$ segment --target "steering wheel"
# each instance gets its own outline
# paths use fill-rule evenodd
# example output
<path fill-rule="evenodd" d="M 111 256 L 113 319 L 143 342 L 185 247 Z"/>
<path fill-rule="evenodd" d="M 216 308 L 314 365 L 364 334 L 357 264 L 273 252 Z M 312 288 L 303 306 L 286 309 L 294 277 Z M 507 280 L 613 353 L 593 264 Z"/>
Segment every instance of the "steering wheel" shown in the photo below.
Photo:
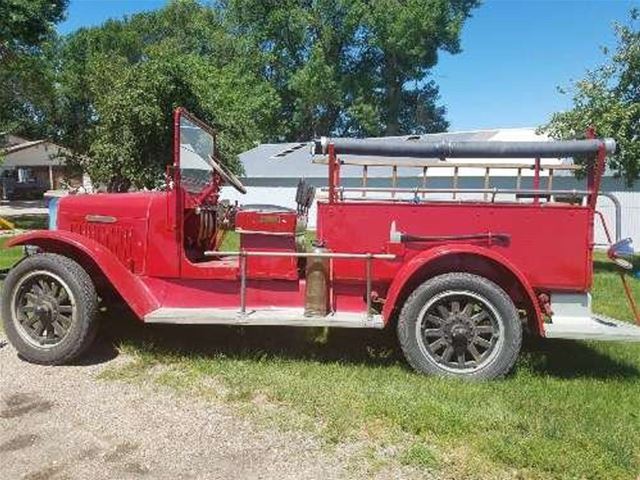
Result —
<path fill-rule="evenodd" d="M 212 167 L 222 178 L 225 182 L 235 188 L 239 192 L 243 194 L 247 194 L 247 190 L 237 176 L 235 175 L 220 164 L 210 155 L 208 155 L 209 162 Z"/>

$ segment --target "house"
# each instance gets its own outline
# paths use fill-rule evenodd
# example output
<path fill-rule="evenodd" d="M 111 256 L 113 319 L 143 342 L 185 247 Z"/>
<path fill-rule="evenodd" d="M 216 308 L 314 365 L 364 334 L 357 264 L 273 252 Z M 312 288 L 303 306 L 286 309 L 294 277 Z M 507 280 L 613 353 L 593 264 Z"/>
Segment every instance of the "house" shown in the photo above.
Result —
<path fill-rule="evenodd" d="M 56 190 L 70 184 L 82 184 L 82 176 L 74 173 L 66 166 L 64 156 L 66 149 L 46 140 L 30 141 L 23 138 L 7 134 L 4 141 L 3 152 L 3 159 L 0 169 L 0 175 L 3 185 L 3 198 L 9 197 L 7 190 L 16 191 L 21 190 L 43 193 L 48 190 Z"/>
<path fill-rule="evenodd" d="M 279 144 L 262 144 L 241 154 L 239 158 L 245 171 L 242 181 L 247 186 L 248 194 L 242 195 L 228 187 L 224 187 L 224 196 L 243 204 L 275 204 L 294 208 L 296 187 L 300 177 L 316 187 L 326 187 L 328 173 L 326 164 L 314 162 L 307 143 L 283 143 Z M 390 167 L 369 167 L 365 173 L 363 166 L 345 165 L 340 169 L 341 185 L 348 187 L 362 187 L 364 173 L 367 187 L 381 187 L 416 188 L 426 184 L 430 188 L 450 188 L 455 182 L 459 188 L 482 188 L 487 185 L 486 170 L 487 159 L 464 159 L 465 164 L 483 164 L 482 167 L 464 167 L 456 171 L 444 162 L 441 168 L 430 168 L 424 173 L 422 169 L 398 167 L 394 173 Z M 536 133 L 536 128 L 506 128 L 498 129 L 380 138 L 374 139 L 380 141 L 397 140 L 435 142 L 444 140 L 453 141 L 549 141 L 549 137 Z M 623 180 L 615 177 L 608 172 L 603 179 L 602 190 L 614 194 L 621 204 L 620 230 L 617 235 L 622 238 L 632 237 L 635 244 L 640 246 L 640 182 L 632 188 L 626 187 Z M 489 187 L 514 188 L 518 182 L 524 187 L 532 187 L 533 171 L 529 168 L 491 168 Z M 551 179 L 554 189 L 581 190 L 585 187 L 584 180 L 576 179 L 572 172 L 558 171 Z M 601 197 L 597 207 L 603 214 L 610 229 L 615 231 L 616 218 L 614 206 L 609 198 Z M 497 159 L 488 161 L 497 166 L 531 165 L 535 159 Z M 596 243 L 606 244 L 605 233 L 597 220 L 596 229 Z M 314 205 L 309 214 L 309 226 L 313 229 L 316 224 L 316 210 Z M 549 181 L 548 171 L 542 171 L 541 187 L 545 189 Z M 561 165 L 571 162 L 560 159 L 545 159 L 545 163 Z M 451 198 L 451 193 L 430 195 L 430 198 Z M 342 159 L 349 164 L 349 156 L 343 156 Z M 464 198 L 473 199 L 475 194 L 469 194 Z M 482 197 L 481 193 L 474 197 Z"/>

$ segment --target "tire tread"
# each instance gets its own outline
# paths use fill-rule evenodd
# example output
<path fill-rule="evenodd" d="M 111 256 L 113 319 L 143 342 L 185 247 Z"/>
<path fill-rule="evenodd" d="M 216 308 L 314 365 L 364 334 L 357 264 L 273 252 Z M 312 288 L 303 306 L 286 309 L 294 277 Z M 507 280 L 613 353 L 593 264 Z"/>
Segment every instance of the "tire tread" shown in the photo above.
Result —
<path fill-rule="evenodd" d="M 11 269 L 5 281 L 2 294 L 2 315 L 6 333 L 10 341 L 23 357 L 33 363 L 48 365 L 59 365 L 68 363 L 83 354 L 93 342 L 97 333 L 98 298 L 94 284 L 88 273 L 77 262 L 70 258 L 59 254 L 51 253 L 40 253 L 26 257 Z M 77 305 L 82 305 L 82 312 L 78 315 L 79 331 L 75 342 L 70 344 L 62 352 L 55 349 L 39 351 L 25 343 L 13 326 L 11 300 L 14 285 L 25 272 L 38 269 L 51 271 L 61 276 L 73 291 Z"/>
<path fill-rule="evenodd" d="M 511 371 L 518 357 L 522 341 L 522 327 L 515 306 L 510 298 L 503 289 L 488 279 L 474 274 L 462 272 L 453 272 L 434 277 L 427 280 L 416 288 L 408 297 L 399 315 L 397 327 L 397 334 L 402 351 L 409 365 L 417 372 L 445 376 L 453 376 L 473 380 L 482 380 L 502 378 Z M 443 291 L 453 289 L 460 289 L 462 283 L 469 291 L 478 288 L 486 293 L 492 292 L 501 304 L 497 306 L 503 313 L 505 325 L 506 338 L 500 357 L 487 366 L 474 372 L 456 374 L 440 369 L 429 364 L 420 351 L 412 333 L 417 319 L 412 317 L 417 306 L 421 309 L 427 299 L 423 298 L 430 291 Z"/>

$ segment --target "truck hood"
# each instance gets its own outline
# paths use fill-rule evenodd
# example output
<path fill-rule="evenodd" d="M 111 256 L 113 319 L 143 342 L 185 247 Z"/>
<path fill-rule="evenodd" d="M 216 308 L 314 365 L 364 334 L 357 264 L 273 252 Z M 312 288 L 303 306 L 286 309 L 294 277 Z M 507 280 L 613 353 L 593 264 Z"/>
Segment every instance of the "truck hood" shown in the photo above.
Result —
<path fill-rule="evenodd" d="M 164 195 L 164 192 L 137 192 L 133 193 L 92 194 L 84 195 L 71 195 L 61 198 L 58 203 L 58 225 L 61 226 L 70 221 L 85 221 L 87 216 L 110 217 L 117 219 L 138 219 L 147 218 L 148 209 L 152 201 L 159 196 Z"/>

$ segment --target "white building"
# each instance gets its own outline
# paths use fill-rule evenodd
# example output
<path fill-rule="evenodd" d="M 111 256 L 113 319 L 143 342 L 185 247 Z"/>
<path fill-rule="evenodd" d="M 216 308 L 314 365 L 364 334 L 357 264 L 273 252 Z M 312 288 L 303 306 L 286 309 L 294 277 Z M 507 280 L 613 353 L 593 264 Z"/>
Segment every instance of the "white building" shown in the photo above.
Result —
<path fill-rule="evenodd" d="M 247 187 L 248 193 L 242 196 L 229 187 L 224 188 L 224 198 L 235 200 L 242 204 L 274 204 L 295 208 L 295 190 L 300 177 L 316 187 L 326 187 L 328 169 L 325 164 L 314 163 L 308 146 L 300 143 L 282 144 L 262 144 L 239 155 L 246 172 L 242 180 Z M 640 181 L 634 188 L 627 188 L 622 180 L 606 174 L 602 183 L 602 191 L 614 194 L 621 202 L 621 238 L 632 237 L 636 248 L 640 248 Z M 408 136 L 394 138 L 409 141 L 515 141 L 548 141 L 548 137 L 536 134 L 535 128 L 516 128 Z M 457 182 L 459 188 L 484 188 L 486 168 L 463 167 L 459 169 Z M 421 168 L 400 168 L 396 172 L 395 185 L 400 188 L 412 188 L 421 187 L 425 179 Z M 430 168 L 426 173 L 426 184 L 431 188 L 449 188 L 453 185 L 454 168 Z M 367 172 L 367 187 L 391 187 L 393 181 L 391 167 L 368 167 Z M 517 169 L 491 169 L 490 187 L 515 188 L 517 180 Z M 571 172 L 557 172 L 553 177 L 553 189 L 585 190 L 585 181 L 574 177 Z M 363 167 L 346 165 L 341 168 L 341 185 L 347 187 L 362 187 Z M 609 199 L 601 197 L 597 207 L 604 215 L 613 235 L 615 228 L 615 208 Z M 534 159 L 494 159 L 491 164 L 520 164 L 530 166 Z M 533 170 L 524 167 L 521 173 L 521 187 L 526 188 L 532 185 Z M 604 244 L 606 240 L 600 222 L 596 218 L 596 242 Z M 309 214 L 309 226 L 313 229 L 316 224 L 316 210 L 314 205 Z M 486 164 L 488 159 L 464 159 L 465 164 Z M 546 188 L 548 171 L 542 171 L 541 188 Z M 543 163 L 562 165 L 562 160 L 545 159 Z M 451 198 L 449 194 L 441 194 L 441 198 Z M 349 161 L 349 157 L 344 155 L 343 160 Z M 473 194 L 465 198 L 474 198 Z"/>

